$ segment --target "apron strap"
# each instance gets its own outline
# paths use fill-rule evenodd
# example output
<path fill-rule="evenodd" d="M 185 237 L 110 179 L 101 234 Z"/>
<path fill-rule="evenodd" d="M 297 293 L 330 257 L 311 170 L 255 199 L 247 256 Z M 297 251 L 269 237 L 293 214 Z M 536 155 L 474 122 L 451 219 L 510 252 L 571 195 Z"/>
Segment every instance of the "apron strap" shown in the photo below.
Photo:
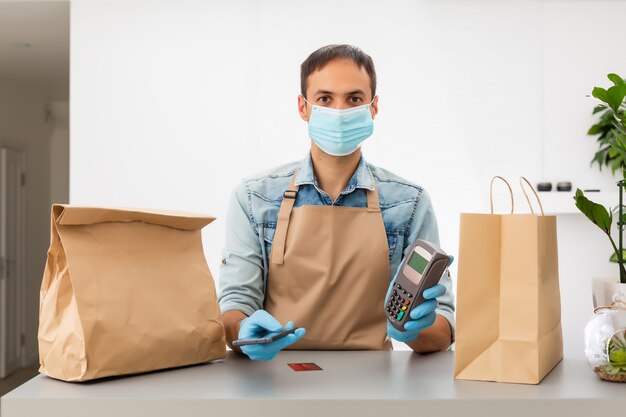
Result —
<path fill-rule="evenodd" d="M 283 194 L 283 199 L 279 210 L 276 229 L 272 245 L 271 256 L 271 263 L 276 264 L 284 264 L 284 253 L 287 233 L 290 217 L 299 188 L 295 183 L 299 169 L 296 168 L 291 181 L 287 189 Z"/>
<path fill-rule="evenodd" d="M 377 189 L 375 185 L 373 190 L 367 190 L 366 192 L 367 196 L 367 200 L 368 212 L 380 212 L 379 197 Z"/>

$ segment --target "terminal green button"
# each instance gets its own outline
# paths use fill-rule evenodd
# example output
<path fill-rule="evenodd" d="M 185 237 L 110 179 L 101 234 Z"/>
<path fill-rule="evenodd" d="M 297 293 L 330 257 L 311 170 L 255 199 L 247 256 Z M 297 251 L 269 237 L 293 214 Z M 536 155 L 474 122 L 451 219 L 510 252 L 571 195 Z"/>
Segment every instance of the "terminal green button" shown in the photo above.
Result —
<path fill-rule="evenodd" d="M 398 314 L 397 320 L 401 320 L 405 313 L 406 312 L 402 311 Z"/>

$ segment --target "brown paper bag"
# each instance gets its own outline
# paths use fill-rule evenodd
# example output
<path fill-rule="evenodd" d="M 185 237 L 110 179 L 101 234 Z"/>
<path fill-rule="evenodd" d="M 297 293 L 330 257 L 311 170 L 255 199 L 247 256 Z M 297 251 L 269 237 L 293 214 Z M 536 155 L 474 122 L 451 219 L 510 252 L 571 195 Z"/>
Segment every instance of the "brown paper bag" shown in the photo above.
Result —
<path fill-rule="evenodd" d="M 491 206 L 491 214 L 461 214 L 457 295 L 457 320 L 454 374 L 456 379 L 538 384 L 563 357 L 556 227 L 556 216 L 544 216 L 540 201 L 541 215 L 535 215 L 531 205 L 532 214 L 513 214 L 513 195 L 509 184 L 505 182 L 511 193 L 512 208 L 510 214 L 493 214 L 493 202 Z M 522 184 L 526 200 L 530 202 Z"/>
<path fill-rule="evenodd" d="M 54 378 L 69 381 L 84 381 L 96 378 L 137 373 L 205 362 L 225 357 L 225 336 L 213 280 L 202 250 L 201 229 L 215 218 L 162 212 L 53 205 L 52 210 L 51 239 L 40 295 L 39 351 L 41 372 Z"/>

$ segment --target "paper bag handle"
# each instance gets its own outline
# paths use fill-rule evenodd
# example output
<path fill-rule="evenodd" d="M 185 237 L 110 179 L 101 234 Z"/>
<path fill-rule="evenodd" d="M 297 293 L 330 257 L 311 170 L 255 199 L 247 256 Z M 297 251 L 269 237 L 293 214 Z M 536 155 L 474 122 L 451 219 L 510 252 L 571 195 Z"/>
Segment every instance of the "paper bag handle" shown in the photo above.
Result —
<path fill-rule="evenodd" d="M 509 191 L 510 196 L 511 200 L 511 214 L 513 214 L 514 210 L 514 202 L 513 193 L 511 187 L 507 181 L 503 177 L 499 176 L 494 176 L 491 181 L 490 186 L 490 204 L 491 214 L 493 214 L 493 184 L 496 179 L 499 179 L 503 181 L 506 185 Z"/>
<path fill-rule="evenodd" d="M 524 181 L 530 187 L 534 194 L 536 198 L 539 205 L 541 211 L 541 215 L 544 216 L 544 210 L 540 199 L 535 189 L 531 184 L 525 177 L 521 176 L 519 180 L 521 188 L 524 194 L 530 208 L 532 214 L 535 214 L 534 210 L 531 203 L 528 195 L 524 186 Z"/>

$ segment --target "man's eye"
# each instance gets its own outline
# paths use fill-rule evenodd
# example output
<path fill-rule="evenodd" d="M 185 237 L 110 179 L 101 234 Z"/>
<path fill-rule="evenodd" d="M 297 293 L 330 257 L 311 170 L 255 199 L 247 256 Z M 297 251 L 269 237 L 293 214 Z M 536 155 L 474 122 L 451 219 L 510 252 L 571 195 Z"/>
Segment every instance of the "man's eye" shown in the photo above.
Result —
<path fill-rule="evenodd" d="M 322 96 L 324 97 L 321 97 L 317 100 L 323 103 L 328 103 L 330 100 L 330 98 L 326 96 Z"/>
<path fill-rule="evenodd" d="M 352 104 L 357 104 L 363 101 L 362 100 L 362 99 L 358 97 L 351 97 L 350 100 Z"/>

